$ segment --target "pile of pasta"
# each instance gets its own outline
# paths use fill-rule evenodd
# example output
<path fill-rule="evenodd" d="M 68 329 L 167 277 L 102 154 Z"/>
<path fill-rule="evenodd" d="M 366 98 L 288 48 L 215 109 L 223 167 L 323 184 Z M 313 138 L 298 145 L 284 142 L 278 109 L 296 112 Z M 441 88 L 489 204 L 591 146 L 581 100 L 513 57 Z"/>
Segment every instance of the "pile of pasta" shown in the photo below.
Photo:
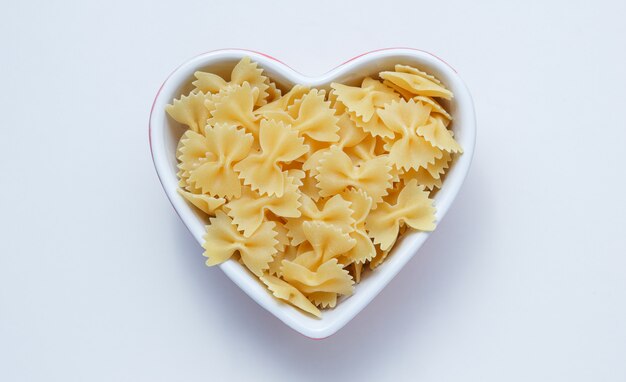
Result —
<path fill-rule="evenodd" d="M 377 268 L 385 259 L 401 234 L 408 230 L 432 231 L 435 226 L 433 195 L 442 184 L 443 176 L 455 155 L 463 152 L 449 127 L 452 118 L 437 100 L 454 96 L 437 78 L 410 66 L 396 65 L 394 70 L 381 72 L 377 78 L 365 78 L 354 87 L 332 82 L 328 91 L 295 84 L 285 95 L 257 64 L 245 57 L 233 69 L 228 80 L 215 74 L 199 71 L 195 73 L 194 89 L 167 106 L 166 111 L 176 121 L 188 127 L 180 139 L 177 151 L 180 195 L 209 217 L 203 246 L 207 265 L 216 265 L 234 257 L 264 283 L 273 295 L 317 317 L 321 316 L 320 308 L 335 308 L 338 297 L 351 295 L 364 270 Z"/>

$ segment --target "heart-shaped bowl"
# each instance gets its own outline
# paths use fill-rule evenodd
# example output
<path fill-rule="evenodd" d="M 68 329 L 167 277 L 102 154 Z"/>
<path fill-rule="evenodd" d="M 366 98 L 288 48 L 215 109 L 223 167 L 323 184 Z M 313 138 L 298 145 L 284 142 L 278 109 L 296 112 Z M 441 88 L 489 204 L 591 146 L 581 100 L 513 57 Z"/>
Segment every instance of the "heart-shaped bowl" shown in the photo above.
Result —
<path fill-rule="evenodd" d="M 232 49 L 213 51 L 194 57 L 177 68 L 164 82 L 157 94 L 152 107 L 149 125 L 149 139 L 155 168 L 166 194 L 179 216 L 198 242 L 202 244 L 207 220 L 177 193 L 177 168 L 176 149 L 178 140 L 186 129 L 166 114 L 165 106 L 181 95 L 190 91 L 194 72 L 198 70 L 209 71 L 228 78 L 231 69 L 241 58 L 248 56 L 260 66 L 271 79 L 284 89 L 300 84 L 328 90 L 331 82 L 338 82 L 354 86 L 367 76 L 376 76 L 380 71 L 392 70 L 395 64 L 411 65 L 436 76 L 454 93 L 454 99 L 442 103 L 453 117 L 452 127 L 456 139 L 464 149 L 464 153 L 455 159 L 444 180 L 442 187 L 434 197 L 437 222 L 441 221 L 458 193 L 470 167 L 475 143 L 476 129 L 474 107 L 469 91 L 455 70 L 442 60 L 431 54 L 420 50 L 404 48 L 391 48 L 369 52 L 349 60 L 323 75 L 313 78 L 302 75 L 273 57 L 248 50 Z M 324 311 L 320 319 L 308 315 L 274 298 L 261 282 L 236 261 L 228 260 L 220 265 L 221 270 L 250 297 L 290 327 L 308 337 L 318 339 L 332 335 L 358 314 L 392 279 L 415 254 L 430 234 L 425 232 L 412 232 L 406 234 L 396 245 L 392 253 L 383 264 L 371 272 L 365 272 L 353 295 L 340 300 L 334 309 Z"/>

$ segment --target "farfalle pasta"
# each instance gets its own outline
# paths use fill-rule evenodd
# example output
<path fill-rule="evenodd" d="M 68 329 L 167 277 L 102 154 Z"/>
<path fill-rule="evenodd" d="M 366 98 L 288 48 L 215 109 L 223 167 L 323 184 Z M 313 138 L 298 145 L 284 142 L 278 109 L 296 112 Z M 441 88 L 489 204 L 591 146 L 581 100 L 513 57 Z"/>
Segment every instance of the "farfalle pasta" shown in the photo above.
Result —
<path fill-rule="evenodd" d="M 289 124 L 285 125 L 282 121 L 278 122 L 274 120 L 262 120 L 259 137 L 260 151 L 247 157 L 235 165 L 234 169 L 239 172 L 244 184 L 250 185 L 253 190 L 257 190 L 261 194 L 274 195 L 281 197 L 285 191 L 288 180 L 288 172 L 282 169 L 281 164 L 293 161 L 310 151 L 308 146 L 304 144 L 304 140 Z"/>
<path fill-rule="evenodd" d="M 303 226 L 306 222 L 317 222 L 326 223 L 340 229 L 345 232 L 349 232 L 350 228 L 354 221 L 352 217 L 353 212 L 350 202 L 343 199 L 341 195 L 335 195 L 317 203 L 305 194 L 300 196 L 301 206 L 301 215 L 295 218 L 287 219 L 285 226 L 287 229 L 292 245 L 298 245 L 302 243 L 306 240 L 304 235 Z"/>
<path fill-rule="evenodd" d="M 180 163 L 178 167 L 188 175 L 187 181 L 195 190 L 199 190 L 204 194 L 220 197 L 239 197 L 241 193 L 241 184 L 239 176 L 234 168 L 234 164 L 248 156 L 254 137 L 233 125 L 223 124 L 207 125 L 203 129 L 204 135 L 189 129 L 181 138 L 178 150 Z"/>
<path fill-rule="evenodd" d="M 195 72 L 192 91 L 175 100 L 164 110 L 185 129 L 177 147 L 179 195 L 207 218 L 204 248 L 207 265 L 215 265 L 235 258 L 264 284 L 272 296 L 318 318 L 324 309 L 334 308 L 345 297 L 355 292 L 354 285 L 386 261 L 399 237 L 410 231 L 432 231 L 435 227 L 435 208 L 432 196 L 443 186 L 446 172 L 463 149 L 453 137 L 453 116 L 443 107 L 453 95 L 439 79 L 414 67 L 398 64 L 394 68 L 349 84 L 332 83 L 325 90 L 298 84 L 284 90 L 246 56 L 232 68 L 229 79 L 204 71 Z"/>

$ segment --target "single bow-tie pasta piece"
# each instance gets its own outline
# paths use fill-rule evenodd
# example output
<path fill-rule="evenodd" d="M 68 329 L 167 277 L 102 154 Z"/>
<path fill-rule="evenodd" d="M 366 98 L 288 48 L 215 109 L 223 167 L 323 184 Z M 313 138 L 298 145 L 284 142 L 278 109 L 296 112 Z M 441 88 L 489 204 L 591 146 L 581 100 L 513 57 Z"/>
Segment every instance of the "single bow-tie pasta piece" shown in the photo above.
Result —
<path fill-rule="evenodd" d="M 226 206 L 229 216 L 233 219 L 233 223 L 243 232 L 244 236 L 249 237 L 260 227 L 265 218 L 266 212 L 270 211 L 279 217 L 283 217 L 296 218 L 301 216 L 299 199 L 300 195 L 295 184 L 288 183 L 284 193 L 281 197 L 264 195 L 262 196 L 248 188 L 243 192 L 241 197 L 230 201 Z"/>
<path fill-rule="evenodd" d="M 207 227 L 207 231 L 204 237 L 205 241 L 203 247 L 205 250 L 204 255 L 207 259 L 206 264 L 210 266 L 219 264 L 231 258 L 235 252 L 239 252 L 242 261 L 249 270 L 257 276 L 261 276 L 265 270 L 269 270 L 269 263 L 273 260 L 273 256 L 277 251 L 276 246 L 278 242 L 275 238 L 276 234 L 274 230 L 275 223 L 271 222 L 264 222 L 255 233 L 248 238 L 238 231 L 230 218 L 222 211 L 216 211 L 216 217 L 210 219 L 210 223 Z"/>
<path fill-rule="evenodd" d="M 192 93 L 187 96 L 183 95 L 179 99 L 175 99 L 172 104 L 167 105 L 165 109 L 172 118 L 178 122 L 187 126 L 192 130 L 196 132 L 201 133 L 206 125 L 209 113 L 204 104 L 207 98 L 205 94 L 200 92 Z"/>
<path fill-rule="evenodd" d="M 298 136 L 297 132 L 281 122 L 262 120 L 260 130 L 260 144 L 261 152 L 253 154 L 244 159 L 235 166 L 235 170 L 239 172 L 246 185 L 250 185 L 253 190 L 258 190 L 260 194 L 274 195 L 281 197 L 285 191 L 286 177 L 279 164 L 292 161 L 305 154 L 310 148 L 304 144 L 304 139 Z"/>
<path fill-rule="evenodd" d="M 214 126 L 207 125 L 204 130 L 204 136 L 189 129 L 182 137 L 179 152 L 180 169 L 189 173 L 188 181 L 195 187 L 200 189 L 204 193 L 214 196 L 228 198 L 241 196 L 241 183 L 233 165 L 248 155 L 253 142 L 252 134 L 246 134 L 243 130 L 229 124 L 218 124 Z"/>
<path fill-rule="evenodd" d="M 408 184 L 406 184 L 398 196 L 395 204 L 390 204 L 386 202 L 381 203 L 378 208 L 369 213 L 365 223 L 367 231 L 376 244 L 380 244 L 380 246 L 383 251 L 391 248 L 397 239 L 401 222 L 412 228 L 423 231 L 432 231 L 435 227 L 435 223 L 433 200 L 429 198 L 428 192 L 425 191 L 423 186 L 419 186 L 415 180 L 411 180 Z"/>
<path fill-rule="evenodd" d="M 453 137 L 451 131 L 447 129 L 442 119 L 430 117 L 428 123 L 417 128 L 417 133 L 430 143 L 433 146 L 445 151 L 453 153 L 462 153 L 462 148 Z"/>
<path fill-rule="evenodd" d="M 226 90 L 219 96 L 219 100 L 211 107 L 215 108 L 211 112 L 212 117 L 207 122 L 212 125 L 220 123 L 225 123 L 245 128 L 246 131 L 252 133 L 256 138 L 259 133 L 259 119 L 253 112 L 255 94 L 249 84 L 246 82 L 241 85 L 238 85 Z"/>
<path fill-rule="evenodd" d="M 338 100 L 351 112 L 356 116 L 359 117 L 366 123 L 370 120 L 375 113 L 377 108 L 382 107 L 386 104 L 394 100 L 398 100 L 399 96 L 383 84 L 378 81 L 368 77 L 364 79 L 360 87 L 354 87 L 332 82 L 331 87 L 336 95 Z"/>
<path fill-rule="evenodd" d="M 303 266 L 311 270 L 315 270 L 323 263 L 349 251 L 356 245 L 357 242 L 339 228 L 329 224 L 320 222 L 304 222 L 302 225 L 303 232 L 307 242 L 311 244 L 312 250 L 298 256 L 293 262 Z"/>
<path fill-rule="evenodd" d="M 444 98 L 450 100 L 454 95 L 441 84 L 436 83 L 431 79 L 420 74 L 389 71 L 379 73 L 380 77 L 415 95 L 419 95 Z"/>
<path fill-rule="evenodd" d="M 306 222 L 320 222 L 330 224 L 338 228 L 344 232 L 349 232 L 354 221 L 352 217 L 353 212 L 350 207 L 350 202 L 343 199 L 341 195 L 335 195 L 324 201 L 320 202 L 320 207 L 311 198 L 303 194 L 300 199 L 301 205 L 300 209 L 301 213 L 300 217 L 287 219 L 286 226 L 292 245 L 298 245 L 306 240 L 303 230 L 303 224 Z"/>
<path fill-rule="evenodd" d="M 267 274 L 259 278 L 263 282 L 276 298 L 289 302 L 292 305 L 317 317 L 321 317 L 321 313 L 317 307 L 306 298 L 301 292 L 291 285 L 277 277 Z"/>
<path fill-rule="evenodd" d="M 351 295 L 353 291 L 353 287 L 354 281 L 347 270 L 344 270 L 342 265 L 338 263 L 337 259 L 331 259 L 321 265 L 315 270 L 310 270 L 303 266 L 287 260 L 283 260 L 282 272 L 284 280 L 295 287 L 304 294 L 309 294 L 317 292 L 329 292 L 336 293 L 340 295 Z"/>
<path fill-rule="evenodd" d="M 431 107 L 420 102 L 402 100 L 399 102 L 393 102 L 377 112 L 387 127 L 398 134 L 399 138 L 389 141 L 386 147 L 389 151 L 389 160 L 397 167 L 406 170 L 410 168 L 417 169 L 420 167 L 425 167 L 429 164 L 442 157 L 442 150 L 434 146 L 429 142 L 417 133 L 418 128 L 428 123 L 431 109 Z"/>
<path fill-rule="evenodd" d="M 178 193 L 194 206 L 206 214 L 210 215 L 214 215 L 216 210 L 220 207 L 225 204 L 226 200 L 223 198 L 210 196 L 205 194 L 195 194 L 185 190 L 179 188 L 177 189 Z"/>
<path fill-rule="evenodd" d="M 387 194 L 387 190 L 391 185 L 390 168 L 387 157 L 378 157 L 355 165 L 347 154 L 340 150 L 334 148 L 325 154 L 320 163 L 316 177 L 321 196 L 329 196 L 337 194 L 348 188 L 362 189 L 377 203 L 381 201 L 383 196 Z"/>

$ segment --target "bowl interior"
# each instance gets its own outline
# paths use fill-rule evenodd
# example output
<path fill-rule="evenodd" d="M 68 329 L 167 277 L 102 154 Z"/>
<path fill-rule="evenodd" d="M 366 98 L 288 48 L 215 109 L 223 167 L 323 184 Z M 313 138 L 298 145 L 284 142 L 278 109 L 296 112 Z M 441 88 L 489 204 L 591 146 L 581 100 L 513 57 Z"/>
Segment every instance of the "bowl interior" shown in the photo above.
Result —
<path fill-rule="evenodd" d="M 175 154 L 178 141 L 186 129 L 167 115 L 164 108 L 175 98 L 192 90 L 193 73 L 198 70 L 208 71 L 229 79 L 230 71 L 242 57 L 248 56 L 259 65 L 284 93 L 297 83 L 327 90 L 332 81 L 355 85 L 368 76 L 376 76 L 380 71 L 393 70 L 394 64 L 404 64 L 414 66 L 439 78 L 456 95 L 453 99 L 442 103 L 454 118 L 451 126 L 457 140 L 464 149 L 464 154 L 456 157 L 446 175 L 442 188 L 435 196 L 436 215 L 438 222 L 444 216 L 457 193 L 469 168 L 475 142 L 475 126 L 473 105 L 468 91 L 456 72 L 447 64 L 434 56 L 421 51 L 409 49 L 387 49 L 359 56 L 316 78 L 306 77 L 273 58 L 259 53 L 242 50 L 225 50 L 206 53 L 190 60 L 175 70 L 165 82 L 157 95 L 152 109 L 150 123 L 150 141 L 156 169 L 168 197 L 182 220 L 198 241 L 202 242 L 207 218 L 186 203 L 177 193 L 177 162 Z M 219 267 L 253 299 L 295 330 L 311 338 L 323 338 L 336 332 L 369 303 L 388 283 L 417 251 L 429 234 L 420 232 L 412 232 L 404 235 L 385 262 L 372 272 L 365 272 L 353 295 L 340 300 L 334 309 L 323 311 L 322 319 L 317 319 L 275 299 L 255 277 L 236 261 L 227 261 Z"/>

